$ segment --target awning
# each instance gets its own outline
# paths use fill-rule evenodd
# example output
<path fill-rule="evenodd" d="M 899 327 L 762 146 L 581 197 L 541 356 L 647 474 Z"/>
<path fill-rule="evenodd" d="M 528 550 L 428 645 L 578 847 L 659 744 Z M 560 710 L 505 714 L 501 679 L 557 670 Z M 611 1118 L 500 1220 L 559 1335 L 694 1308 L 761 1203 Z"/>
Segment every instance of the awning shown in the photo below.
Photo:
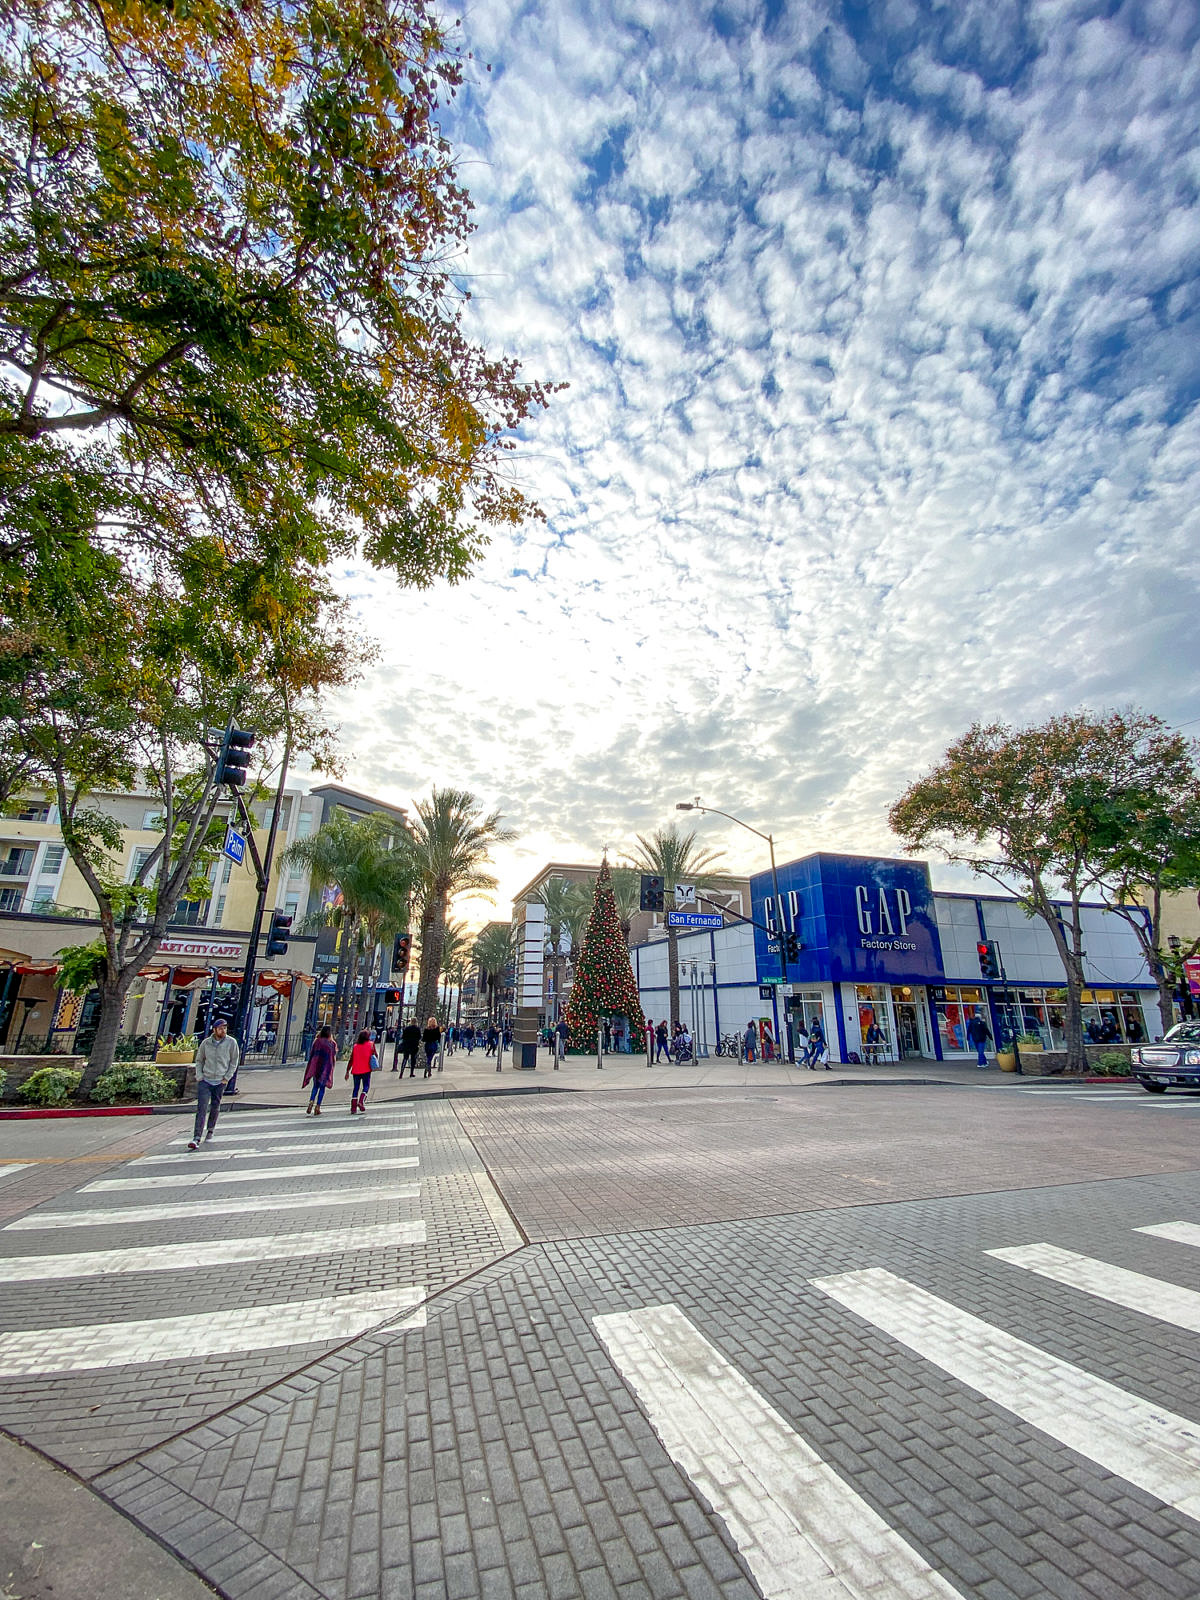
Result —
<path fill-rule="evenodd" d="M 30 961 L 15 964 L 13 969 L 19 974 L 25 976 L 57 976 L 61 969 L 60 963 L 54 962 L 44 962 Z"/>

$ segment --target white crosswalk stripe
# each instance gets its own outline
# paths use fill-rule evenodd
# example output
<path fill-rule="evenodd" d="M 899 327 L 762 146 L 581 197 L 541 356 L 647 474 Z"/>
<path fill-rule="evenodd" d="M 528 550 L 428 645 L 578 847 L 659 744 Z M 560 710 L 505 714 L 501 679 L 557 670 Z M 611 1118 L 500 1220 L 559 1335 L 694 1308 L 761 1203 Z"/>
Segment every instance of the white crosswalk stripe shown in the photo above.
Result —
<path fill-rule="evenodd" d="M 259 1195 L 214 1199 L 202 1198 L 167 1205 L 117 1206 L 104 1209 L 43 1213 L 35 1212 L 8 1223 L 2 1231 L 56 1229 L 86 1226 L 107 1226 L 177 1219 L 204 1219 L 220 1215 L 246 1215 L 248 1206 L 255 1213 L 271 1210 L 318 1209 L 333 1206 L 418 1198 L 420 1190 L 418 1182 L 295 1195 Z"/>
<path fill-rule="evenodd" d="M 1200 1293 L 1153 1277 L 1103 1262 L 1045 1243 L 992 1249 L 987 1254 L 1114 1304 L 1194 1332 L 1200 1332 Z"/>
<path fill-rule="evenodd" d="M 0 1181 L 15 1175 L 21 1171 L 28 1169 L 34 1163 L 22 1162 L 13 1162 L 9 1163 L 0 1164 Z"/>
<path fill-rule="evenodd" d="M 663 1444 L 725 1524 L 766 1600 L 958 1600 L 958 1593 L 828 1466 L 673 1304 L 594 1318 L 594 1325 L 618 1369 L 637 1394 Z"/>
<path fill-rule="evenodd" d="M 252 1133 L 230 1133 L 224 1121 L 218 1122 L 216 1138 L 224 1145 L 235 1143 L 264 1144 L 277 1140 L 302 1138 L 315 1147 L 324 1142 L 355 1140 L 375 1135 L 410 1133 L 416 1130 L 416 1121 L 392 1122 L 377 1118 L 370 1125 L 370 1134 L 366 1120 L 332 1125 L 323 1122 L 304 1125 L 293 1123 L 275 1130 L 262 1130 Z M 190 1141 L 190 1135 L 171 1141 L 171 1147 L 186 1146 Z"/>
<path fill-rule="evenodd" d="M 1193 1518 L 1200 1517 L 1200 1426 L 1097 1377 L 998 1328 L 886 1270 L 873 1268 L 812 1280 L 815 1286 L 875 1327 L 995 1403 L 1110 1472 L 1120 1476 Z"/>
<path fill-rule="evenodd" d="M 286 1260 L 419 1245 L 426 1243 L 426 1222 L 419 1220 L 314 1232 L 209 1240 L 195 1242 L 0 1259 L 0 1282 L 8 1282 L 185 1270 L 279 1259 Z"/>
<path fill-rule="evenodd" d="M 324 1153 L 320 1145 L 310 1141 L 274 1147 L 265 1146 L 263 1141 L 256 1141 L 260 1148 L 247 1147 L 225 1148 L 227 1141 L 215 1142 L 211 1145 L 204 1144 L 198 1150 L 137 1158 L 129 1164 L 133 1167 L 140 1168 L 150 1164 L 163 1165 L 167 1164 L 178 1165 L 184 1161 L 221 1160 L 241 1160 L 252 1157 Z M 330 1153 L 337 1154 L 352 1149 L 356 1151 L 365 1148 L 394 1148 L 418 1145 L 417 1137 L 400 1137 L 382 1135 L 377 1138 L 356 1138 L 349 1142 L 343 1141 L 328 1146 Z"/>
<path fill-rule="evenodd" d="M 98 1180 L 83 1186 L 79 1192 L 126 1192 L 138 1189 L 191 1185 L 210 1185 L 270 1181 L 297 1178 L 413 1168 L 419 1165 L 420 1156 L 399 1155 L 363 1160 L 338 1161 L 279 1167 L 261 1167 L 249 1170 L 167 1174 L 156 1174 L 152 1176 Z"/>
<path fill-rule="evenodd" d="M 209 1356 L 217 1352 L 240 1352 L 349 1338 L 409 1311 L 403 1327 L 424 1326 L 425 1313 L 417 1308 L 424 1297 L 423 1288 L 409 1286 L 219 1311 L 134 1321 L 90 1324 L 6 1332 L 0 1342 L 0 1377 L 40 1375 Z"/>
<path fill-rule="evenodd" d="M 1136 1231 L 1191 1246 L 1200 1246 L 1200 1225 L 1184 1221 L 1176 1221 L 1160 1224 L 1143 1226 Z"/>

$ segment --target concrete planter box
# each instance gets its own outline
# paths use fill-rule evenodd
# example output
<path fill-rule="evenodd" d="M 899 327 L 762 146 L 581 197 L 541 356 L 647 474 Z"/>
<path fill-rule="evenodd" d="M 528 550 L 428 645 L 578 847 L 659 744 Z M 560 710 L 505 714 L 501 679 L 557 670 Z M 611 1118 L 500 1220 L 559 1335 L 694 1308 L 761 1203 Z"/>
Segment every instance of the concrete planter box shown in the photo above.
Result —
<path fill-rule="evenodd" d="M 33 1074 L 44 1067 L 66 1068 L 83 1071 L 86 1066 L 86 1057 L 50 1054 L 46 1055 L 0 1055 L 0 1068 L 8 1075 L 2 1097 L 4 1103 L 17 1102 L 17 1092 Z"/>
<path fill-rule="evenodd" d="M 1021 1047 L 1021 1065 L 1026 1076 L 1040 1076 L 1065 1075 L 1067 1057 L 1065 1051 L 1029 1051 Z M 1118 1044 L 1092 1045 L 1085 1045 L 1085 1052 L 1091 1073 L 1099 1071 L 1097 1064 L 1101 1055 L 1120 1054 L 1128 1061 L 1130 1057 L 1130 1046 Z"/>

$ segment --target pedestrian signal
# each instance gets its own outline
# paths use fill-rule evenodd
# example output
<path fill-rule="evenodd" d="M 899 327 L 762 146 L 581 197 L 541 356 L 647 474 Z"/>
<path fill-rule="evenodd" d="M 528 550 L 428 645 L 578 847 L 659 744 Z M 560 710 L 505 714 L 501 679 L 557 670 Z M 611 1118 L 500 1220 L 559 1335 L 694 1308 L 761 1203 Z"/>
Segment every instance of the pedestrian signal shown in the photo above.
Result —
<path fill-rule="evenodd" d="M 290 914 L 274 911 L 271 916 L 265 952 L 268 958 L 285 953 L 288 949 L 288 935 L 294 918 Z"/>
<path fill-rule="evenodd" d="M 403 973 L 407 971 L 410 963 L 412 942 L 412 936 L 406 933 L 396 937 L 394 943 L 391 962 L 391 972 L 396 973 Z"/>
<path fill-rule="evenodd" d="M 235 789 L 240 789 L 246 781 L 252 757 L 252 751 L 256 738 L 255 733 L 231 726 L 226 730 L 217 760 L 214 782 L 219 785 L 223 784 Z"/>
<path fill-rule="evenodd" d="M 1000 977 L 998 952 L 995 941 L 978 941 L 977 946 L 980 974 L 985 979 Z"/>
<path fill-rule="evenodd" d="M 640 882 L 640 910 L 645 911 L 653 911 L 662 912 L 664 908 L 664 899 L 665 881 L 661 875 L 642 874 Z"/>

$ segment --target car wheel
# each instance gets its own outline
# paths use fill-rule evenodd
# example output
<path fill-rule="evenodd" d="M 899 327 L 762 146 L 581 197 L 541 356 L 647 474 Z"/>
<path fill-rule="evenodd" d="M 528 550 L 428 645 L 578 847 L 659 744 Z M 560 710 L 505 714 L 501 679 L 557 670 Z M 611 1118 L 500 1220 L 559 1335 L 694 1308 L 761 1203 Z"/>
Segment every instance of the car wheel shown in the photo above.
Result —
<path fill-rule="evenodd" d="M 1166 1085 L 1150 1082 L 1143 1081 L 1142 1086 L 1148 1093 L 1157 1094 L 1165 1093 L 1166 1089 Z"/>

